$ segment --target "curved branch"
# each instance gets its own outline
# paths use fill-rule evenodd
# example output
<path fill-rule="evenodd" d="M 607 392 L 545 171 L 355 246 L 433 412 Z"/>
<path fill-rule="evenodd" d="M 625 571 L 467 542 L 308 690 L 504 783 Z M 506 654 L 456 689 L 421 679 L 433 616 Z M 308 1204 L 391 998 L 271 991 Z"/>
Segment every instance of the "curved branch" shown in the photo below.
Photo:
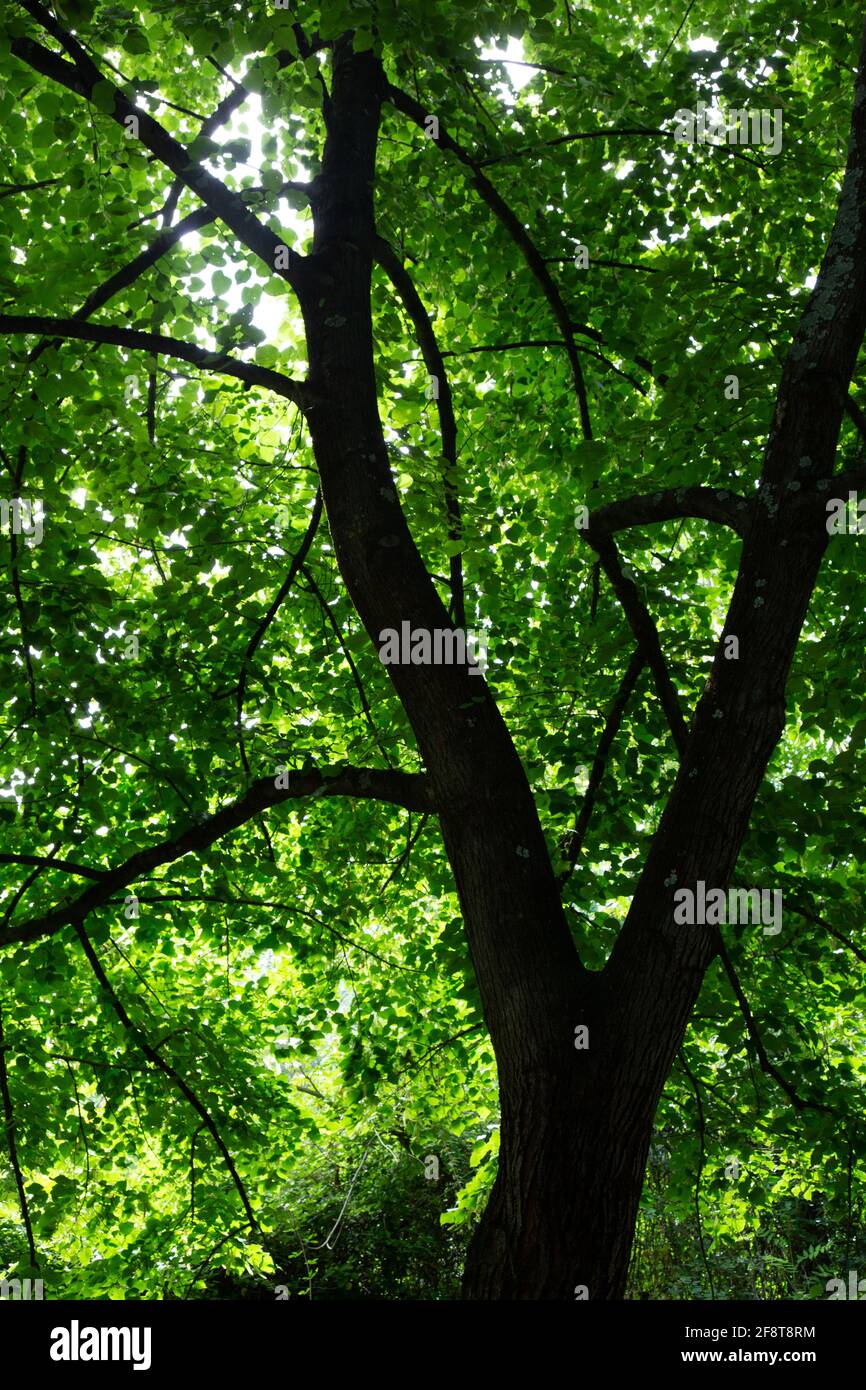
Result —
<path fill-rule="evenodd" d="M 641 672 L 646 664 L 646 657 L 641 649 L 637 648 L 632 656 L 611 708 L 594 758 L 588 783 L 574 829 L 567 832 L 560 843 L 560 852 L 567 861 L 567 867 L 559 876 L 560 885 L 564 885 L 573 872 L 583 843 L 606 766 L 607 758 L 623 719 L 627 705 Z"/>
<path fill-rule="evenodd" d="M 800 904 L 792 902 L 788 896 L 785 903 L 786 910 L 791 911 L 805 920 L 820 926 L 830 935 L 853 954 L 862 963 L 866 964 L 866 951 L 823 917 Z"/>
<path fill-rule="evenodd" d="M 67 860 L 29 854 L 7 853 L 0 853 L 0 863 L 15 864 L 25 866 L 41 866 L 58 870 L 74 876 L 100 881 L 107 871 L 94 868 Z"/>
<path fill-rule="evenodd" d="M 259 385 L 293 402 L 303 411 L 308 410 L 316 398 L 307 383 L 296 381 L 268 368 L 234 359 L 223 352 L 209 351 L 193 344 L 154 333 L 74 320 L 34 315 L 0 315 L 0 334 L 32 334 L 55 335 L 61 338 L 102 343 L 179 358 L 201 369 L 236 378 L 250 385 Z"/>
<path fill-rule="evenodd" d="M 225 1163 L 242 1203 L 251 1231 L 260 1238 L 262 1233 L 245 1188 L 229 1151 L 210 1113 L 181 1075 L 148 1041 L 141 1029 L 134 1024 L 110 982 L 84 929 L 82 919 L 75 920 L 75 930 L 98 984 L 124 1027 L 150 1062 L 172 1080 L 187 1101 L 197 1113 L 213 1139 Z"/>
<path fill-rule="evenodd" d="M 29 890 L 52 863 L 55 851 L 52 847 L 47 857 L 38 862 L 10 898 L 3 911 L 2 922 L 3 928 L 10 921 L 18 905 Z M 83 787 L 87 776 L 83 759 L 80 751 L 76 750 L 75 755 L 78 774 L 78 781 L 71 815 L 62 827 L 62 835 L 67 838 L 74 829 L 79 819 Z"/>
<path fill-rule="evenodd" d="M 568 345 L 561 339 L 533 339 L 499 344 L 490 344 L 454 350 L 447 350 L 442 353 L 443 357 L 456 357 L 486 352 L 498 352 L 526 348 L 564 348 Z M 628 381 L 641 395 L 647 395 L 646 388 L 629 373 L 625 372 L 603 354 L 584 345 L 575 345 L 575 350 L 578 354 L 590 356 L 602 362 L 607 368 Z"/>
<path fill-rule="evenodd" d="M 223 124 L 228 121 L 233 112 L 243 104 L 249 94 L 245 87 L 237 83 L 228 94 L 202 123 L 199 130 L 198 139 L 208 138 Z M 175 178 L 162 210 L 163 225 L 168 226 L 173 218 L 184 184 L 180 178 Z"/>
<path fill-rule="evenodd" d="M 743 537 L 750 516 L 751 504 L 744 498 L 725 489 L 715 489 L 699 486 L 689 486 L 636 496 L 602 505 L 590 513 L 588 523 L 584 533 L 592 544 L 592 536 L 601 537 L 635 526 L 665 522 L 672 519 L 692 517 L 711 521 L 727 526 Z"/>
<path fill-rule="evenodd" d="M 214 894 L 189 894 L 185 892 L 172 894 L 137 894 L 140 903 L 154 903 L 175 902 L 183 904 L 204 903 L 226 906 L 248 906 L 271 910 L 277 909 L 311 922 L 345 945 L 349 945 L 378 962 L 406 973 L 422 973 L 421 967 L 408 967 L 395 960 L 382 955 L 370 947 L 363 945 L 354 937 L 339 931 L 331 924 L 335 921 L 348 925 L 343 918 L 338 917 L 327 920 L 292 903 L 254 897 L 227 897 Z M 123 899 L 111 899 L 111 903 L 122 903 Z"/>
<path fill-rule="evenodd" d="M 651 667 L 659 696 L 680 755 L 684 753 L 688 731 L 662 650 L 657 628 L 634 583 L 624 574 L 618 551 L 612 537 L 617 532 L 631 527 L 667 521 L 679 517 L 697 517 L 726 525 L 742 536 L 752 510 L 745 499 L 727 491 L 700 487 L 683 487 L 625 499 L 603 505 L 589 514 L 588 525 L 581 533 L 596 552 L 618 598 L 639 646 L 641 660 Z M 561 881 L 567 878 L 579 852 L 597 788 L 592 780 L 569 846 L 570 868 Z M 619 702 L 624 690 L 626 701 L 631 688 L 626 689 L 627 674 L 610 716 L 615 722 L 608 742 L 606 729 L 591 774 L 600 780 L 606 755 L 624 711 Z M 600 768 L 597 760 L 604 749 Z"/>
<path fill-rule="evenodd" d="M 547 148 L 588 140 L 635 135 L 658 138 L 665 136 L 666 132 L 658 128 L 641 126 L 631 127 L 604 127 L 593 131 L 569 133 L 543 141 L 538 144 L 517 149 L 486 157 L 478 162 L 484 168 L 496 164 L 503 164 L 535 154 Z"/>
<path fill-rule="evenodd" d="M 592 439 L 592 432 L 586 388 L 574 340 L 575 330 L 601 344 L 604 336 L 588 326 L 574 324 L 543 258 L 518 217 L 486 177 L 477 161 L 445 131 L 440 121 L 437 145 L 450 151 L 470 170 L 472 181 L 481 197 L 509 233 L 523 255 L 545 296 L 562 334 L 570 364 L 579 407 L 582 431 L 585 439 Z M 388 97 L 397 108 L 425 130 L 427 114 L 422 105 L 396 86 L 389 84 Z"/>
<path fill-rule="evenodd" d="M 727 975 L 746 1025 L 747 1031 L 757 1054 L 761 1070 L 773 1078 L 790 1100 L 797 1110 L 809 1109 L 828 1114 L 834 1113 L 831 1108 L 821 1103 L 804 1100 L 769 1059 L 756 1022 L 744 993 L 719 931 L 718 936 L 718 954 Z"/>
<path fill-rule="evenodd" d="M 206 848 L 269 808 L 287 801 L 313 796 L 343 796 L 381 801 L 415 810 L 432 811 L 436 809 L 426 775 L 399 771 L 345 766 L 288 773 L 289 787 L 276 787 L 274 778 L 262 778 L 253 783 L 244 796 L 174 837 L 137 852 L 115 868 L 106 870 L 100 881 L 69 902 L 39 917 L 13 925 L 0 932 L 0 946 L 33 940 L 52 935 L 68 924 L 82 921 L 94 909 L 106 903 L 115 892 L 148 875 L 157 867 Z"/>
<path fill-rule="evenodd" d="M 213 222 L 217 216 L 207 208 L 201 208 L 184 218 L 172 228 L 163 229 L 146 248 L 93 291 L 79 308 L 71 315 L 71 319 L 77 321 L 88 319 L 111 298 L 130 285 L 187 234 Z M 55 346 L 59 340 L 46 339 L 35 347 L 30 356 L 31 363 L 37 360 L 46 348 Z"/>
<path fill-rule="evenodd" d="M 494 163 L 502 163 L 536 154 L 546 149 L 594 138 L 624 135 L 633 135 L 647 137 L 657 140 L 677 141 L 676 131 L 650 127 L 634 127 L 630 128 L 613 128 L 591 132 L 578 132 L 568 133 L 541 142 L 535 146 L 528 146 L 523 149 L 484 159 L 481 163 L 484 167 Z M 761 169 L 765 167 L 764 162 L 756 157 L 751 157 L 731 144 L 724 147 L 732 157 L 741 159 L 754 167 Z"/>
<path fill-rule="evenodd" d="M 336 638 L 344 658 L 348 664 L 353 681 L 358 692 L 363 713 L 375 744 L 387 765 L 392 766 L 383 742 L 381 734 L 376 725 L 360 674 L 338 624 L 311 571 L 306 565 L 302 565 L 302 572 L 312 593 L 316 599 L 325 618 Z"/>
<path fill-rule="evenodd" d="M 617 546 L 609 534 L 583 533 L 595 550 L 620 603 L 644 658 L 652 671 L 658 694 L 680 756 L 684 753 L 688 739 L 688 729 L 681 710 L 677 693 L 672 681 L 662 649 L 656 625 L 634 582 L 624 574 Z"/>
<path fill-rule="evenodd" d="M 59 40 L 75 58 L 74 63 L 68 62 L 28 37 L 15 37 L 10 45 L 13 54 L 35 71 L 89 101 L 93 99 L 94 88 L 99 87 L 101 97 L 111 99 L 107 114 L 120 125 L 136 130 L 141 143 L 189 188 L 236 234 L 243 244 L 261 258 L 271 272 L 281 276 L 297 291 L 304 258 L 289 248 L 252 213 L 239 194 L 232 191 L 191 158 L 185 147 L 175 139 L 151 116 L 133 105 L 117 87 L 110 83 L 72 36 L 63 29 L 39 0 L 18 0 L 32 17 Z M 279 249 L 287 251 L 285 268 L 277 266 Z M 131 127 L 126 124 L 130 116 L 136 124 Z M 106 101 L 102 99 L 100 106 L 105 109 Z"/>
<path fill-rule="evenodd" d="M 245 651 L 241 666 L 236 693 L 236 719 L 241 757 L 245 773 L 249 775 L 250 770 L 243 737 L 243 707 L 247 685 L 248 667 L 266 632 L 287 595 L 295 578 L 306 558 L 319 525 L 322 513 L 322 501 L 321 490 L 317 489 L 311 517 L 307 530 L 297 551 L 291 561 L 288 573 L 264 616 L 252 636 Z"/>

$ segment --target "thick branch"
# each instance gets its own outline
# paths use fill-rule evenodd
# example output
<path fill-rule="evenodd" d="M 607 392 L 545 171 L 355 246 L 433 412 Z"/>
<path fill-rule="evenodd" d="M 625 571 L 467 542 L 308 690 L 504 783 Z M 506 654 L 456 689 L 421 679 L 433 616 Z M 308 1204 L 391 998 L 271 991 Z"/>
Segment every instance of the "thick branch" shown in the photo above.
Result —
<path fill-rule="evenodd" d="M 443 457 L 445 461 L 444 485 L 449 541 L 462 541 L 462 517 L 457 480 L 457 428 L 450 385 L 431 320 L 410 276 L 393 247 L 381 237 L 377 237 L 373 247 L 374 257 L 387 274 L 398 294 L 414 326 L 418 342 L 427 371 L 437 382 L 436 400 L 439 418 Z M 465 624 L 464 586 L 461 553 L 450 556 L 451 609 L 455 625 L 462 628 Z"/>
<path fill-rule="evenodd" d="M 810 481 L 831 478 L 845 400 L 866 324 L 866 205 L 861 194 L 866 173 L 866 34 L 864 30 L 854 101 L 847 168 L 833 231 L 821 271 L 784 366 L 764 458 L 761 490 L 750 510 L 739 571 L 711 670 L 692 722 L 688 747 L 646 858 L 629 911 L 604 970 L 611 1007 L 610 1036 L 625 1035 L 634 1016 L 641 1018 L 636 1038 L 667 1038 L 654 1054 L 644 1048 L 643 1064 L 658 1096 L 716 947 L 717 934 L 704 927 L 683 928 L 675 919 L 673 885 L 709 884 L 724 891 L 731 879 L 761 782 L 785 724 L 785 685 L 829 538 L 819 512 L 800 520 L 796 502 Z M 733 660 L 726 649 L 728 636 L 737 637 L 739 656 Z"/>
<path fill-rule="evenodd" d="M 303 258 L 292 251 L 252 213 L 239 194 L 232 191 L 191 158 L 187 150 L 148 114 L 133 105 L 118 88 L 107 82 L 100 70 L 70 35 L 59 26 L 46 8 L 36 0 L 21 0 L 28 12 L 71 51 L 77 50 L 75 63 L 68 63 L 31 38 L 19 37 L 12 41 L 11 52 L 34 70 L 88 100 L 92 100 L 95 87 L 99 86 L 101 95 L 109 89 L 111 105 L 107 114 L 126 129 L 134 129 L 142 143 L 189 188 L 237 235 L 241 242 L 261 258 L 268 268 L 297 289 Z M 285 251 L 285 267 L 277 256 L 278 251 Z M 128 118 L 133 118 L 135 125 L 128 125 Z"/>
<path fill-rule="evenodd" d="M 850 408 L 850 382 L 866 331 L 866 198 L 862 195 L 866 174 L 866 27 L 863 27 L 845 172 L 832 230 L 815 285 L 801 317 L 783 369 L 773 427 L 769 435 L 762 479 L 765 483 L 826 477 L 831 471 L 843 413 Z"/>
<path fill-rule="evenodd" d="M 58 870 L 74 876 L 96 880 L 101 880 L 106 871 L 63 859 L 57 859 L 30 854 L 6 853 L 0 853 L 0 863 L 15 864 L 25 866 L 41 866 Z"/>
<path fill-rule="evenodd" d="M 592 545 L 594 537 L 602 537 L 631 527 L 664 522 L 672 519 L 694 517 L 718 523 L 729 527 L 742 536 L 750 515 L 750 503 L 740 496 L 724 489 L 690 486 L 641 495 L 602 505 L 591 512 L 585 534 Z"/>
<path fill-rule="evenodd" d="M 276 787 L 274 777 L 255 781 L 244 796 L 175 837 L 137 852 L 115 868 L 105 871 L 101 881 L 71 901 L 38 918 L 12 925 L 0 934 L 0 946 L 22 941 L 30 941 L 51 935 L 70 923 L 83 921 L 91 911 L 107 902 L 114 893 L 145 876 L 161 865 L 173 862 L 189 853 L 201 851 L 267 809 L 283 802 L 313 796 L 343 796 L 383 801 L 415 810 L 430 811 L 435 809 L 426 776 L 398 771 L 349 767 L 288 772 L 289 787 Z"/>
<path fill-rule="evenodd" d="M 180 240 L 191 232 L 215 221 L 215 215 L 207 208 L 201 208 L 190 214 L 173 227 L 161 231 L 144 250 L 117 271 L 92 292 L 85 301 L 70 317 L 76 321 L 89 319 L 101 307 L 123 289 L 128 287 Z M 58 340 L 44 340 L 31 353 L 30 362 L 36 361 L 45 349 L 56 345 Z"/>
<path fill-rule="evenodd" d="M 196 345 L 158 334 L 110 325 L 87 323 L 79 320 L 30 315 L 0 315 L 0 334 L 37 334 L 52 335 L 62 338 L 102 343 L 179 358 L 201 369 L 236 378 L 248 384 L 261 386 L 291 401 L 304 411 L 314 402 L 314 394 L 306 383 L 296 381 L 268 368 L 239 361 L 220 351 L 208 351 Z"/>

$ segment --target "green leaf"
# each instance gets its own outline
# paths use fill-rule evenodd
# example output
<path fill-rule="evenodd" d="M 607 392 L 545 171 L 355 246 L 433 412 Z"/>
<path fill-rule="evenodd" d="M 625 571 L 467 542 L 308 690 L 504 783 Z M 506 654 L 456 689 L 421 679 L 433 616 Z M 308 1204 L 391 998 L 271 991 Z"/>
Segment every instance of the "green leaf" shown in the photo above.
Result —
<path fill-rule="evenodd" d="M 107 114 L 112 114 L 114 110 L 116 90 L 112 82 L 101 80 L 95 83 L 90 93 L 90 101 L 100 111 Z"/>

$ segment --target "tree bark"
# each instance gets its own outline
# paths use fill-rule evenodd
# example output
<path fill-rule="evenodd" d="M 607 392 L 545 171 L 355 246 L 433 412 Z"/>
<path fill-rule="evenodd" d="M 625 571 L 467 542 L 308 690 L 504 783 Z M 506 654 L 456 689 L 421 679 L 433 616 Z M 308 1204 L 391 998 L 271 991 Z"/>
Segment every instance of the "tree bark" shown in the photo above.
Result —
<path fill-rule="evenodd" d="M 848 170 L 827 255 L 783 373 L 764 462 L 762 489 L 746 523 L 740 570 L 713 669 L 685 741 L 680 769 L 619 938 L 603 971 L 588 973 L 573 946 L 528 780 L 486 682 L 458 666 L 389 667 L 429 773 L 498 1067 L 502 1118 L 498 1177 L 466 1262 L 464 1293 L 469 1299 L 613 1299 L 622 1297 L 655 1111 L 707 967 L 717 950 L 717 928 L 674 924 L 674 890 L 700 880 L 725 890 L 733 871 L 758 788 L 783 729 L 786 680 L 828 538 L 817 480 L 830 478 L 849 379 L 866 324 L 866 240 L 860 182 L 866 175 L 866 86 L 862 57 Z M 373 192 L 379 111 L 387 89 L 379 61 L 370 53 L 354 54 L 346 37 L 335 44 L 324 157 L 312 191 L 315 240 L 299 278 L 314 399 L 308 419 L 336 556 L 352 601 L 374 645 L 384 627 L 447 628 L 450 621 L 407 527 L 389 462 L 376 400 L 370 294 L 375 228 Z M 725 637 L 739 638 L 739 659 L 726 659 Z M 586 1027 L 588 1047 L 576 1046 L 579 1027 Z"/>

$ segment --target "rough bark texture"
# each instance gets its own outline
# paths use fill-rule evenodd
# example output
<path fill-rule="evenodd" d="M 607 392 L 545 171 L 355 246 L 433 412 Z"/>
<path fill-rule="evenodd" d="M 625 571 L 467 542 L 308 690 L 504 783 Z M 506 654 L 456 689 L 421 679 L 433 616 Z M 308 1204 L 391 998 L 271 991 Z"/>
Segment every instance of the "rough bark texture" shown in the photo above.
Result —
<path fill-rule="evenodd" d="M 816 480 L 831 476 L 848 383 L 866 324 L 866 235 L 862 208 L 866 162 L 866 86 L 861 59 L 847 175 L 825 261 L 783 374 L 759 497 L 738 522 L 744 534 L 741 568 L 711 674 L 684 743 L 680 770 L 619 939 L 603 972 L 586 972 L 573 946 L 527 779 L 486 683 L 458 667 L 389 668 L 424 757 L 462 905 L 466 931 L 499 1069 L 502 1112 L 500 1168 L 489 1206 L 472 1243 L 465 1276 L 466 1297 L 489 1299 L 621 1298 L 655 1110 L 715 946 L 714 929 L 673 923 L 674 890 L 700 880 L 727 887 L 769 758 L 783 730 L 785 682 L 828 538 Z M 312 196 L 316 240 L 299 281 L 316 403 L 308 416 L 329 525 L 346 587 L 373 642 L 387 626 L 448 627 L 448 615 L 418 554 L 401 509 L 376 408 L 369 278 L 376 236 L 373 191 L 379 109 L 388 92 L 377 60 L 340 40 L 335 49 L 326 148 Z M 726 660 L 724 637 L 739 638 L 739 660 Z M 574 1046 L 578 1024 L 589 1028 L 589 1048 Z"/>

